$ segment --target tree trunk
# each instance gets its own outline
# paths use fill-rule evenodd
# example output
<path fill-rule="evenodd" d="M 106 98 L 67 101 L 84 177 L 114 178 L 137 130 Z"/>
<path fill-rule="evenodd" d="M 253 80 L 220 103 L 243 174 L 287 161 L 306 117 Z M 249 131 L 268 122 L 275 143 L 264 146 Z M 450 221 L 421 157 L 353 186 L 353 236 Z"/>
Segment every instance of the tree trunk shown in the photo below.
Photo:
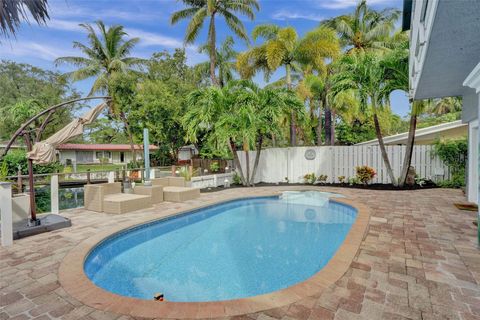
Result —
<path fill-rule="evenodd" d="M 331 119 L 330 134 L 330 138 L 331 140 L 330 145 L 334 146 L 335 144 L 335 117 L 336 115 L 335 110 L 331 110 Z"/>
<path fill-rule="evenodd" d="M 211 80 L 213 85 L 218 85 L 218 84 L 215 73 L 216 65 L 216 39 L 215 20 L 215 16 L 214 12 L 211 16 L 210 20 L 209 31 L 209 45 L 210 53 L 209 51 L 210 59 L 210 74 Z"/>
<path fill-rule="evenodd" d="M 375 129 L 381 152 L 384 163 L 386 167 L 387 173 L 388 174 L 393 185 L 396 186 L 397 184 L 389 160 L 388 155 L 386 151 L 381 130 L 376 112 L 375 110 L 373 115 L 374 119 Z"/>
<path fill-rule="evenodd" d="M 404 186 L 407 176 L 409 167 L 410 167 L 412 158 L 416 127 L 417 123 L 417 116 L 412 112 L 411 118 L 410 119 L 410 123 L 407 143 L 406 147 L 406 151 L 403 163 L 402 170 L 399 180 L 399 186 L 402 187 Z"/>
<path fill-rule="evenodd" d="M 318 123 L 316 128 L 317 140 L 317 145 L 320 146 L 322 145 L 322 107 L 320 104 L 319 108 Z"/>
<path fill-rule="evenodd" d="M 325 143 L 326 145 L 330 145 L 331 143 L 331 110 L 330 110 L 327 105 L 325 108 Z"/>
<path fill-rule="evenodd" d="M 254 164 L 253 171 L 250 180 L 252 185 L 256 184 L 255 183 L 255 177 L 259 162 L 261 150 L 263 142 L 263 137 L 260 133 L 258 140 L 255 159 Z"/>
<path fill-rule="evenodd" d="M 250 164 L 249 153 L 248 149 L 245 149 L 244 152 L 245 152 L 246 166 L 246 185 L 249 186 L 250 186 Z"/>
<path fill-rule="evenodd" d="M 237 169 L 238 169 L 238 173 L 241 179 L 243 185 L 246 185 L 246 181 L 244 176 L 243 174 L 243 170 L 240 162 L 238 156 L 235 144 L 231 138 L 229 139 L 229 143 L 228 145 L 233 157 L 234 163 Z"/>
<path fill-rule="evenodd" d="M 127 133 L 129 140 L 130 145 L 132 154 L 132 162 L 135 163 L 136 161 L 136 154 L 133 139 L 133 135 L 131 131 L 130 126 L 127 119 L 126 118 L 125 114 L 122 112 L 121 111 L 120 116 L 121 118 L 124 123 Z"/>
<path fill-rule="evenodd" d="M 290 145 L 292 146 L 296 146 L 296 119 L 294 111 L 292 111 L 290 117 L 291 117 L 290 122 Z M 291 76 L 291 67 L 288 63 L 286 66 L 286 80 L 287 88 L 291 90 L 292 85 Z"/>

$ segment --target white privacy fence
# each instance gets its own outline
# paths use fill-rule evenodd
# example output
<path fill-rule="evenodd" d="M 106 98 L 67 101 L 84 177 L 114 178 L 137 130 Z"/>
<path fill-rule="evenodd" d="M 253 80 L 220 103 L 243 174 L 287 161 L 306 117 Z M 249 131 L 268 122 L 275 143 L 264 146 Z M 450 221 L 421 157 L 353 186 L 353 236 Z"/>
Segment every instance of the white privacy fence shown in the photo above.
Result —
<path fill-rule="evenodd" d="M 372 183 L 391 183 L 387 174 L 379 146 L 326 146 L 316 147 L 269 148 L 261 151 L 259 164 L 254 182 L 262 182 L 273 183 L 282 182 L 299 183 L 303 182 L 303 176 L 308 173 L 314 173 L 318 176 L 322 174 L 328 176 L 327 183 L 339 183 L 338 176 L 345 176 L 347 180 L 355 175 L 355 167 L 365 165 L 372 167 L 378 173 Z M 449 168 L 434 154 L 432 145 L 418 145 L 413 147 L 412 164 L 420 178 L 427 178 L 437 181 L 448 179 L 450 175 Z M 405 146 L 386 146 L 391 165 L 395 176 L 399 177 L 401 171 L 406 148 Z M 243 171 L 246 170 L 245 152 L 238 152 Z M 253 172 L 253 168 L 256 152 L 250 150 L 250 170 Z"/>

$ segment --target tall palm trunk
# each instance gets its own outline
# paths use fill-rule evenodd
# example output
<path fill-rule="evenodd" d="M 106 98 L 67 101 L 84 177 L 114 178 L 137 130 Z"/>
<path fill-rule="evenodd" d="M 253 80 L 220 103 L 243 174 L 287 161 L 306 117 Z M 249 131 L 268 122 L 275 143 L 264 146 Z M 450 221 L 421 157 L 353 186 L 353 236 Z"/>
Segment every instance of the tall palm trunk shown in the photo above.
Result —
<path fill-rule="evenodd" d="M 383 139 L 383 135 L 382 135 L 380 126 L 376 111 L 375 103 L 373 99 L 372 98 L 372 103 L 374 111 L 373 118 L 374 116 L 374 121 L 375 129 L 381 152 L 382 157 L 388 174 L 393 185 L 397 185 L 390 162 L 389 161 L 388 154 L 387 154 Z"/>
<path fill-rule="evenodd" d="M 335 117 L 336 115 L 335 110 L 331 110 L 331 117 L 330 134 L 330 145 L 335 145 Z"/>
<path fill-rule="evenodd" d="M 250 162 L 249 151 L 250 150 L 246 149 L 243 151 L 245 152 L 246 168 L 246 186 L 250 186 Z"/>
<path fill-rule="evenodd" d="M 322 145 L 322 107 L 320 104 L 319 108 L 318 123 L 316 129 L 317 141 L 317 145 L 320 146 Z"/>
<path fill-rule="evenodd" d="M 290 124 L 290 145 L 292 146 L 296 146 L 296 118 L 295 113 L 296 112 L 292 111 L 290 117 L 291 115 Z M 286 64 L 286 80 L 287 88 L 291 90 L 292 85 L 291 76 L 291 68 L 290 64 Z"/>
<path fill-rule="evenodd" d="M 230 137 L 229 141 L 228 146 L 233 157 L 234 163 L 237 170 L 238 168 L 238 173 L 242 182 L 242 183 L 245 187 L 246 183 L 246 181 L 244 176 L 243 171 L 237 152 L 236 146 L 233 140 Z"/>
<path fill-rule="evenodd" d="M 218 85 L 218 84 L 215 73 L 216 63 L 216 39 L 215 18 L 215 13 L 212 13 L 210 18 L 209 31 L 209 38 L 210 60 L 210 77 L 213 85 Z"/>
<path fill-rule="evenodd" d="M 413 152 L 413 148 L 415 139 L 415 134 L 417 122 L 417 115 L 412 112 L 412 114 L 410 120 L 409 130 L 407 143 L 406 147 L 406 151 L 403 163 L 402 170 L 399 180 L 399 186 L 403 187 L 405 183 L 407 176 L 409 167 L 411 166 L 411 161 Z"/>
<path fill-rule="evenodd" d="M 255 177 L 259 162 L 261 150 L 263 142 L 263 135 L 259 133 L 259 135 L 257 143 L 256 153 L 255 158 L 254 165 L 251 177 L 250 179 L 251 185 L 254 185 L 255 183 Z"/>
<path fill-rule="evenodd" d="M 325 108 L 325 143 L 326 145 L 330 145 L 331 143 L 331 119 L 332 121 L 331 115 L 331 111 L 327 105 Z"/>

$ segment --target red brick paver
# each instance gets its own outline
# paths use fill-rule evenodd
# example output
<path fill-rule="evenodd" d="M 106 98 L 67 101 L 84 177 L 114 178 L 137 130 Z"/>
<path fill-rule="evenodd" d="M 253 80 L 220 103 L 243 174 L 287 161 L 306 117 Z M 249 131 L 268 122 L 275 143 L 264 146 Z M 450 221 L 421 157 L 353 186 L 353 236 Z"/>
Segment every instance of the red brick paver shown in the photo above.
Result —
<path fill-rule="evenodd" d="M 475 212 L 460 211 L 453 206 L 453 202 L 466 201 L 460 190 L 437 189 L 410 191 L 377 191 L 325 188 L 319 188 L 325 191 L 340 192 L 367 205 L 371 210 L 369 229 L 355 258 L 345 275 L 322 293 L 301 300 L 290 305 L 258 313 L 234 317 L 240 319 L 460 319 L 480 319 L 480 251 L 476 241 L 476 229 L 471 222 L 475 219 Z M 82 241 L 109 227 L 112 222 L 119 223 L 134 221 L 141 217 L 158 215 L 171 209 L 183 209 L 217 198 L 227 198 L 238 194 L 238 190 L 230 189 L 219 193 L 203 194 L 200 199 L 183 204 L 164 203 L 151 210 L 116 216 L 90 212 L 78 209 L 63 213 L 72 218 L 73 227 L 16 241 L 13 247 L 0 249 L 0 319 L 97 319 L 132 319 L 127 315 L 114 314 L 83 305 L 65 292 L 58 282 L 58 268 L 64 256 L 75 246 Z M 256 194 L 264 188 L 241 190 L 245 195 Z M 279 187 L 275 189 L 297 189 Z"/>

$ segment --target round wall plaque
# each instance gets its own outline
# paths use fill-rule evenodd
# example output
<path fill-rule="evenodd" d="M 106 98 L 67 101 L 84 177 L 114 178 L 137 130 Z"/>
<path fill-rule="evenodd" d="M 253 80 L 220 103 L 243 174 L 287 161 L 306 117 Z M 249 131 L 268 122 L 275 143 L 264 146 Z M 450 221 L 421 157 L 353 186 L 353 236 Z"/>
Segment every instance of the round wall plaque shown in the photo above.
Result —
<path fill-rule="evenodd" d="M 305 158 L 308 160 L 314 160 L 316 157 L 316 151 L 313 149 L 307 149 L 305 152 Z"/>

